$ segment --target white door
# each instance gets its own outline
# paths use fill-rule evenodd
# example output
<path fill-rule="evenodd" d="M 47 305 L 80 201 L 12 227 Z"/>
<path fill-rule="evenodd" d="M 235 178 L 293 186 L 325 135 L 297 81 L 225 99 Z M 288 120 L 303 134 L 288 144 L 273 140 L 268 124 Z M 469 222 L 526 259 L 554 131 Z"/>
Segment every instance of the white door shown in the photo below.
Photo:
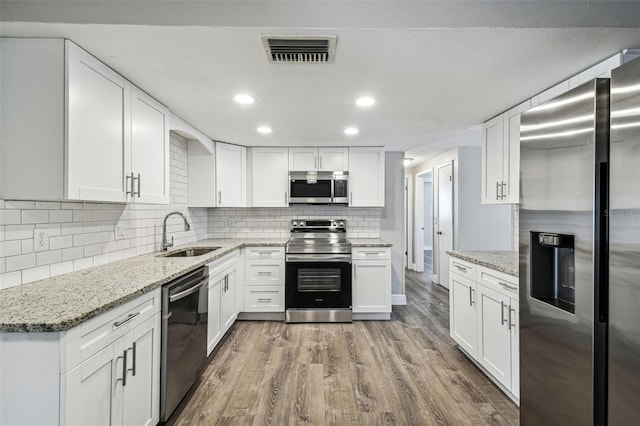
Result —
<path fill-rule="evenodd" d="M 252 168 L 252 207 L 288 207 L 288 188 L 289 184 L 288 173 L 288 148 L 251 148 Z"/>
<path fill-rule="evenodd" d="M 127 353 L 127 382 L 124 388 L 123 415 L 123 424 L 134 426 L 155 426 L 159 420 L 159 400 L 158 396 L 159 388 L 160 322 L 160 314 L 158 313 L 133 329 L 125 338 L 125 349 Z"/>
<path fill-rule="evenodd" d="M 383 207 L 385 199 L 384 193 L 385 189 L 384 181 L 385 177 L 385 163 L 384 149 L 379 147 L 373 147 L 369 148 L 349 148 L 349 183 L 350 199 L 349 206 L 354 207 Z"/>
<path fill-rule="evenodd" d="M 450 273 L 450 335 L 462 348 L 472 356 L 476 357 L 477 347 L 477 336 L 476 297 L 476 283 L 467 278 L 454 273 Z"/>
<path fill-rule="evenodd" d="M 501 202 L 500 196 L 501 186 L 503 179 L 504 139 L 504 133 L 503 114 L 483 124 L 482 161 L 484 166 L 482 177 L 482 202 L 488 204 Z"/>
<path fill-rule="evenodd" d="M 220 306 L 222 334 L 224 334 L 231 326 L 235 320 L 236 316 L 236 273 L 235 268 L 228 271 L 224 280 L 222 283 L 221 296 L 221 302 Z"/>
<path fill-rule="evenodd" d="M 391 312 L 390 265 L 390 261 L 361 260 L 353 261 L 353 275 L 352 279 L 354 284 L 352 288 L 353 312 L 360 313 Z"/>
<path fill-rule="evenodd" d="M 479 313 L 478 318 L 478 360 L 497 380 L 507 388 L 511 389 L 511 334 L 509 324 L 509 302 L 510 298 L 484 286 L 478 284 L 478 296 L 477 300 Z"/>
<path fill-rule="evenodd" d="M 208 297 L 208 315 L 207 338 L 207 356 L 211 353 L 221 338 L 221 314 L 220 310 L 221 306 L 221 289 L 224 284 L 226 275 L 221 277 L 220 276 L 214 277 L 209 280 Z"/>
<path fill-rule="evenodd" d="M 336 147 L 318 148 L 318 170 L 327 171 L 345 171 L 349 169 L 349 152 L 348 148 Z"/>
<path fill-rule="evenodd" d="M 453 167 L 451 163 L 437 167 L 438 179 L 438 218 L 436 235 L 438 242 L 438 276 L 439 284 L 448 289 L 449 283 L 449 255 L 445 252 L 453 250 Z"/>
<path fill-rule="evenodd" d="M 68 40 L 66 44 L 67 52 L 68 78 L 67 118 L 68 128 L 66 152 L 66 164 L 68 176 L 66 197 L 70 199 L 122 202 L 126 199 L 124 186 L 125 166 L 125 152 L 129 149 L 130 135 L 128 130 L 130 109 L 128 101 L 130 86 L 124 78 Z"/>
<path fill-rule="evenodd" d="M 137 88 L 133 88 L 132 105 L 131 154 L 131 164 L 129 174 L 133 173 L 134 178 L 133 185 L 135 196 L 128 198 L 132 201 L 146 203 L 169 204 L 169 150 L 168 109 Z M 131 177 L 127 177 L 127 183 L 131 185 Z"/>
<path fill-rule="evenodd" d="M 318 148 L 289 148 L 289 171 L 313 171 L 318 169 Z"/>
<path fill-rule="evenodd" d="M 124 338 L 120 338 L 88 359 L 72 370 L 65 374 L 65 413 L 64 424 L 71 425 L 122 425 L 123 384 L 124 354 Z"/>
<path fill-rule="evenodd" d="M 246 148 L 244 147 L 222 143 L 216 143 L 216 175 L 218 202 L 218 207 L 241 207 L 244 205 L 243 201 L 247 198 L 243 193 L 246 186 L 245 180 L 246 156 Z"/>

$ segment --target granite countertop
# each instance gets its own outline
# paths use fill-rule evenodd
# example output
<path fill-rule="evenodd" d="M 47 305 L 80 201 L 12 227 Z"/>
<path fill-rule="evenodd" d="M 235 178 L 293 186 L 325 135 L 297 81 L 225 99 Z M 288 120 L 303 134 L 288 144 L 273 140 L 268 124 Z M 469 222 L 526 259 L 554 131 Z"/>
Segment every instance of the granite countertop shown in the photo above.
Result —
<path fill-rule="evenodd" d="M 454 257 L 496 270 L 500 271 L 513 276 L 518 277 L 519 273 L 519 265 L 518 252 L 514 251 L 447 251 L 448 254 Z"/>
<path fill-rule="evenodd" d="M 201 266 L 209 263 L 237 249 L 244 247 L 255 247 L 284 246 L 286 239 L 222 239 L 193 242 L 182 247 L 206 247 L 219 246 L 219 249 L 205 255 L 194 257 L 161 257 L 160 251 L 125 259 L 111 263 L 6 289 L 0 290 L 0 332 L 54 332 L 67 330 L 114 307 L 133 299 Z M 181 249 L 175 246 L 170 252 Z"/>
<path fill-rule="evenodd" d="M 352 247 L 392 247 L 392 244 L 385 241 L 385 240 L 373 238 L 349 238 L 349 240 L 352 244 Z"/>

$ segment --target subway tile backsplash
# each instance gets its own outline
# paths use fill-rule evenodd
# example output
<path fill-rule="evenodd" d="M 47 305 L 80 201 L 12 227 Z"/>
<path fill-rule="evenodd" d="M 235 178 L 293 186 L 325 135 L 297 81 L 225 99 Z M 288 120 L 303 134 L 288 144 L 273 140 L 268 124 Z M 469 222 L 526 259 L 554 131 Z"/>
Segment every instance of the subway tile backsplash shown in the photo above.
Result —
<path fill-rule="evenodd" d="M 185 231 L 180 217 L 170 217 L 167 228 L 169 237 L 174 236 L 176 245 L 190 243 L 207 238 L 208 214 L 205 208 L 187 208 L 187 150 L 187 141 L 172 132 L 170 151 L 170 205 L 96 203 L 90 202 L 24 201 L 0 200 L 0 288 L 6 288 L 111 262 L 125 258 L 158 250 L 160 245 L 162 229 L 162 220 L 168 212 L 178 210 L 186 214 L 192 226 L 191 231 Z M 126 228 L 126 238 L 115 240 L 115 225 Z M 40 232 L 46 232 L 41 244 Z"/>

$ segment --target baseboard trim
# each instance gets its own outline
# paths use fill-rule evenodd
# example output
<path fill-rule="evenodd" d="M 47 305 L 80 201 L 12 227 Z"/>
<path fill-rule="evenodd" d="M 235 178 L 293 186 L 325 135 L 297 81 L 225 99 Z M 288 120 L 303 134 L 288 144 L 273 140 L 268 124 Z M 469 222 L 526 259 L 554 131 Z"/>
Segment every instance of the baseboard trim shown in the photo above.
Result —
<path fill-rule="evenodd" d="M 392 294 L 392 305 L 407 305 L 406 294 Z"/>

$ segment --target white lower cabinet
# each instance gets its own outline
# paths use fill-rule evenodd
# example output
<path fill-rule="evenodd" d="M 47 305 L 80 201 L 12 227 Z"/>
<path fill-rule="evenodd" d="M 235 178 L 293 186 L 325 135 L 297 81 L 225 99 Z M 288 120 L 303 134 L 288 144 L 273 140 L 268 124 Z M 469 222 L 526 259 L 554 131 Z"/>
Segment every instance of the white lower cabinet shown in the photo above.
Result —
<path fill-rule="evenodd" d="M 221 281 L 217 281 L 213 279 L 209 279 L 208 298 L 208 315 L 207 338 L 207 356 L 211 353 L 222 337 L 222 333 L 220 309 L 221 293 Z"/>
<path fill-rule="evenodd" d="M 353 303 L 352 310 L 354 314 L 354 318 L 358 320 L 358 314 L 383 314 L 384 318 L 388 318 L 391 312 L 391 271 L 390 248 L 354 248 L 352 254 L 353 261 L 352 266 L 352 297 Z M 366 315 L 363 319 L 367 319 Z"/>
<path fill-rule="evenodd" d="M 244 306 L 243 311 L 248 313 L 267 312 L 273 313 L 284 312 L 285 253 L 283 247 L 254 247 L 246 249 L 245 280 L 242 293 L 244 297 Z"/>
<path fill-rule="evenodd" d="M 208 324 L 207 335 L 207 356 L 211 353 L 224 335 L 235 321 L 238 313 L 236 300 L 237 270 L 239 262 L 239 249 L 209 264 Z"/>
<path fill-rule="evenodd" d="M 220 308 L 222 333 L 224 334 L 231 326 L 237 317 L 236 302 L 236 282 L 237 274 L 235 266 L 227 271 L 221 281 L 221 303 Z"/>
<path fill-rule="evenodd" d="M 494 382 L 498 384 L 515 402 L 519 403 L 519 326 L 518 279 L 507 274 L 482 266 L 451 257 L 450 264 L 450 335 L 459 344 L 460 348 L 480 366 Z"/>

